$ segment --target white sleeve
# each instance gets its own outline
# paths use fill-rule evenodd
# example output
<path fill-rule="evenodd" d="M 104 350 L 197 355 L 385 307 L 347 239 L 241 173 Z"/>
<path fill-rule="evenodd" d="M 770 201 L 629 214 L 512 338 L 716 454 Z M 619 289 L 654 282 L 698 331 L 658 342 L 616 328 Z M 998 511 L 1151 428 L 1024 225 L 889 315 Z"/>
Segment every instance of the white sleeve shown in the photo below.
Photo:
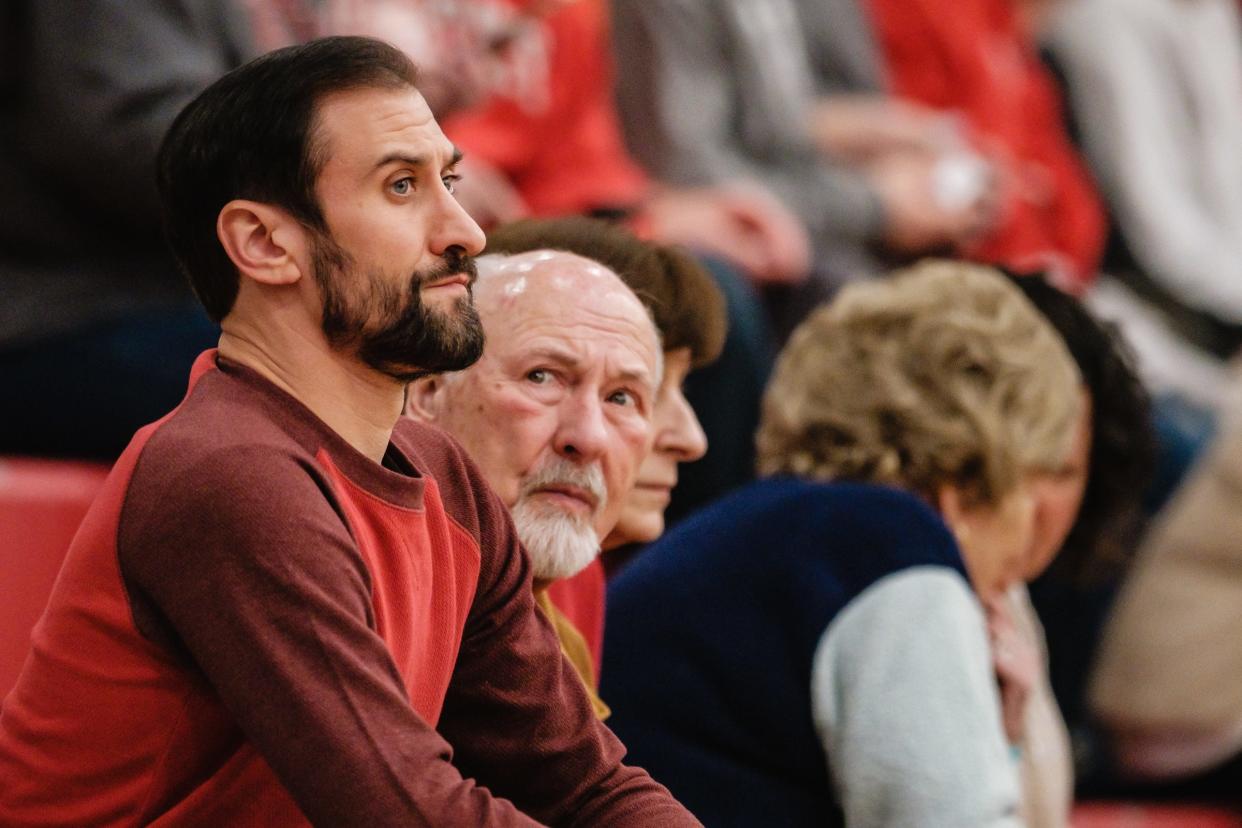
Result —
<path fill-rule="evenodd" d="M 915 567 L 886 577 L 869 587 L 834 619 L 819 640 L 812 667 L 812 711 L 828 760 L 832 781 L 848 826 L 985 826 L 992 828 L 1020 826 L 1017 772 L 1004 737 L 982 612 L 963 577 L 942 567 Z"/>

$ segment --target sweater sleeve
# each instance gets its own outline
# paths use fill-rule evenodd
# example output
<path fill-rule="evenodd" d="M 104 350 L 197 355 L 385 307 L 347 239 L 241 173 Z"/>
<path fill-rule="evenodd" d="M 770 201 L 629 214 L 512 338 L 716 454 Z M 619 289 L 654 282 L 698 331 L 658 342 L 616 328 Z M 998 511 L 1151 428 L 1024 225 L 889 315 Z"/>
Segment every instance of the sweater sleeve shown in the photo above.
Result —
<path fill-rule="evenodd" d="M 592 826 L 691 826 L 700 824 L 643 770 L 621 764 L 625 749 L 608 728 L 598 720 L 580 679 L 564 657 L 552 626 L 535 607 L 529 561 L 506 510 L 472 465 L 464 461 L 464 474 L 475 496 L 478 533 L 484 557 L 477 594 L 438 729 L 455 749 L 455 764 L 467 774 L 486 781 L 495 792 L 511 798 L 522 810 L 549 824 Z"/>
<path fill-rule="evenodd" d="M 734 72 L 720 11 L 704 0 L 616 0 L 612 3 L 617 61 L 618 103 L 627 140 L 635 156 L 661 180 L 680 185 L 717 184 L 736 180 L 753 181 L 770 189 L 803 219 L 814 236 L 821 234 L 860 240 L 876 237 L 882 232 L 884 219 L 880 202 L 861 174 L 809 157 L 796 164 L 789 156 L 770 162 L 747 154 L 736 143 L 734 124 L 734 94 L 731 77 Z"/>
<path fill-rule="evenodd" d="M 514 806 L 464 777 L 452 763 L 450 746 L 411 707 L 397 668 L 375 627 L 369 573 L 343 521 L 324 492 L 324 484 L 295 457 L 267 448 L 237 448 L 210 454 L 158 490 L 132 485 L 118 536 L 118 556 L 136 621 L 145 635 L 192 662 L 312 823 L 338 825 L 532 825 Z"/>
<path fill-rule="evenodd" d="M 826 629 L 815 652 L 812 675 L 813 714 L 826 753 L 833 782 L 848 825 L 883 826 L 958 825 L 1018 828 L 1017 772 L 1007 750 L 1000 719 L 1000 704 L 991 669 L 982 613 L 961 576 L 947 569 L 924 565 L 881 578 L 847 606 Z"/>

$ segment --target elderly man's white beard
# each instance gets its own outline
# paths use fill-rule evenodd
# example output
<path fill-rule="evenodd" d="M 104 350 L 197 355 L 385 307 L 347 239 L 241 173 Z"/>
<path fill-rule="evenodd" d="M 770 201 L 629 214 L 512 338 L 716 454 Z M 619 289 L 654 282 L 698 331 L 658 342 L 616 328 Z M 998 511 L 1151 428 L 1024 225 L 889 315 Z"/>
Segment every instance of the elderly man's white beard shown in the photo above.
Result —
<path fill-rule="evenodd" d="M 605 504 L 606 496 L 602 472 L 598 464 L 583 467 L 562 458 L 558 458 L 524 481 L 512 514 L 518 535 L 530 555 L 535 579 L 550 581 L 571 577 L 589 565 L 599 554 L 600 542 L 592 523 Z M 551 504 L 536 502 L 531 495 L 539 490 L 560 485 L 568 485 L 590 492 L 596 499 L 595 509 L 588 515 L 564 511 Z"/>

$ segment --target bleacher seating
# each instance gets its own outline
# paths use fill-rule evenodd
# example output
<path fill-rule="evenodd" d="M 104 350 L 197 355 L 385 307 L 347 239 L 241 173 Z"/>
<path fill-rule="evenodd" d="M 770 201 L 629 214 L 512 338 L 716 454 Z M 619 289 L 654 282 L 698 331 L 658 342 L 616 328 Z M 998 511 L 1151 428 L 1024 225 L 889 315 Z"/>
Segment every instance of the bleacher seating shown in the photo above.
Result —
<path fill-rule="evenodd" d="M 1209 806 L 1178 803 L 1109 802 L 1082 802 L 1075 807 L 1071 822 L 1072 828 L 1242 828 L 1242 812 Z"/>
<path fill-rule="evenodd" d="M 30 631 L 42 613 L 65 554 L 77 529 L 106 476 L 108 468 L 99 464 L 18 458 L 0 458 L 0 699 L 7 695 L 17 678 L 28 651 Z"/>

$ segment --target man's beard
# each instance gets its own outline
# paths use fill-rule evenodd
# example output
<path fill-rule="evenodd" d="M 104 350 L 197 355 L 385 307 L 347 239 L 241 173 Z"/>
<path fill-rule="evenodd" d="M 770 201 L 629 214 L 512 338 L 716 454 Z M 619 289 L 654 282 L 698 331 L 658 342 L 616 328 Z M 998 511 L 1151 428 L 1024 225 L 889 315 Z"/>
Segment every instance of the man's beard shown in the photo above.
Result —
<path fill-rule="evenodd" d="M 341 350 L 353 350 L 366 365 L 405 384 L 427 374 L 465 369 L 478 360 L 485 349 L 483 327 L 472 301 L 471 287 L 477 275 L 473 258 L 454 246 L 445 253 L 440 264 L 430 270 L 413 272 L 405 288 L 381 271 L 358 274 L 351 257 L 326 234 L 317 234 L 313 248 L 313 269 L 323 303 L 322 329 L 330 345 Z M 420 287 L 456 274 L 468 275 L 467 295 L 458 300 L 447 313 L 423 306 Z M 364 284 L 346 285 L 360 275 Z"/>
<path fill-rule="evenodd" d="M 584 467 L 558 457 L 524 481 L 512 514 L 518 535 L 530 557 L 535 580 L 553 581 L 573 576 L 590 564 L 599 555 L 600 545 L 593 523 L 594 517 L 605 507 L 606 495 L 602 471 L 597 463 Z M 536 502 L 531 496 L 539 490 L 555 485 L 569 485 L 591 492 L 596 498 L 595 508 L 589 516 L 562 510 L 550 504 Z"/>

